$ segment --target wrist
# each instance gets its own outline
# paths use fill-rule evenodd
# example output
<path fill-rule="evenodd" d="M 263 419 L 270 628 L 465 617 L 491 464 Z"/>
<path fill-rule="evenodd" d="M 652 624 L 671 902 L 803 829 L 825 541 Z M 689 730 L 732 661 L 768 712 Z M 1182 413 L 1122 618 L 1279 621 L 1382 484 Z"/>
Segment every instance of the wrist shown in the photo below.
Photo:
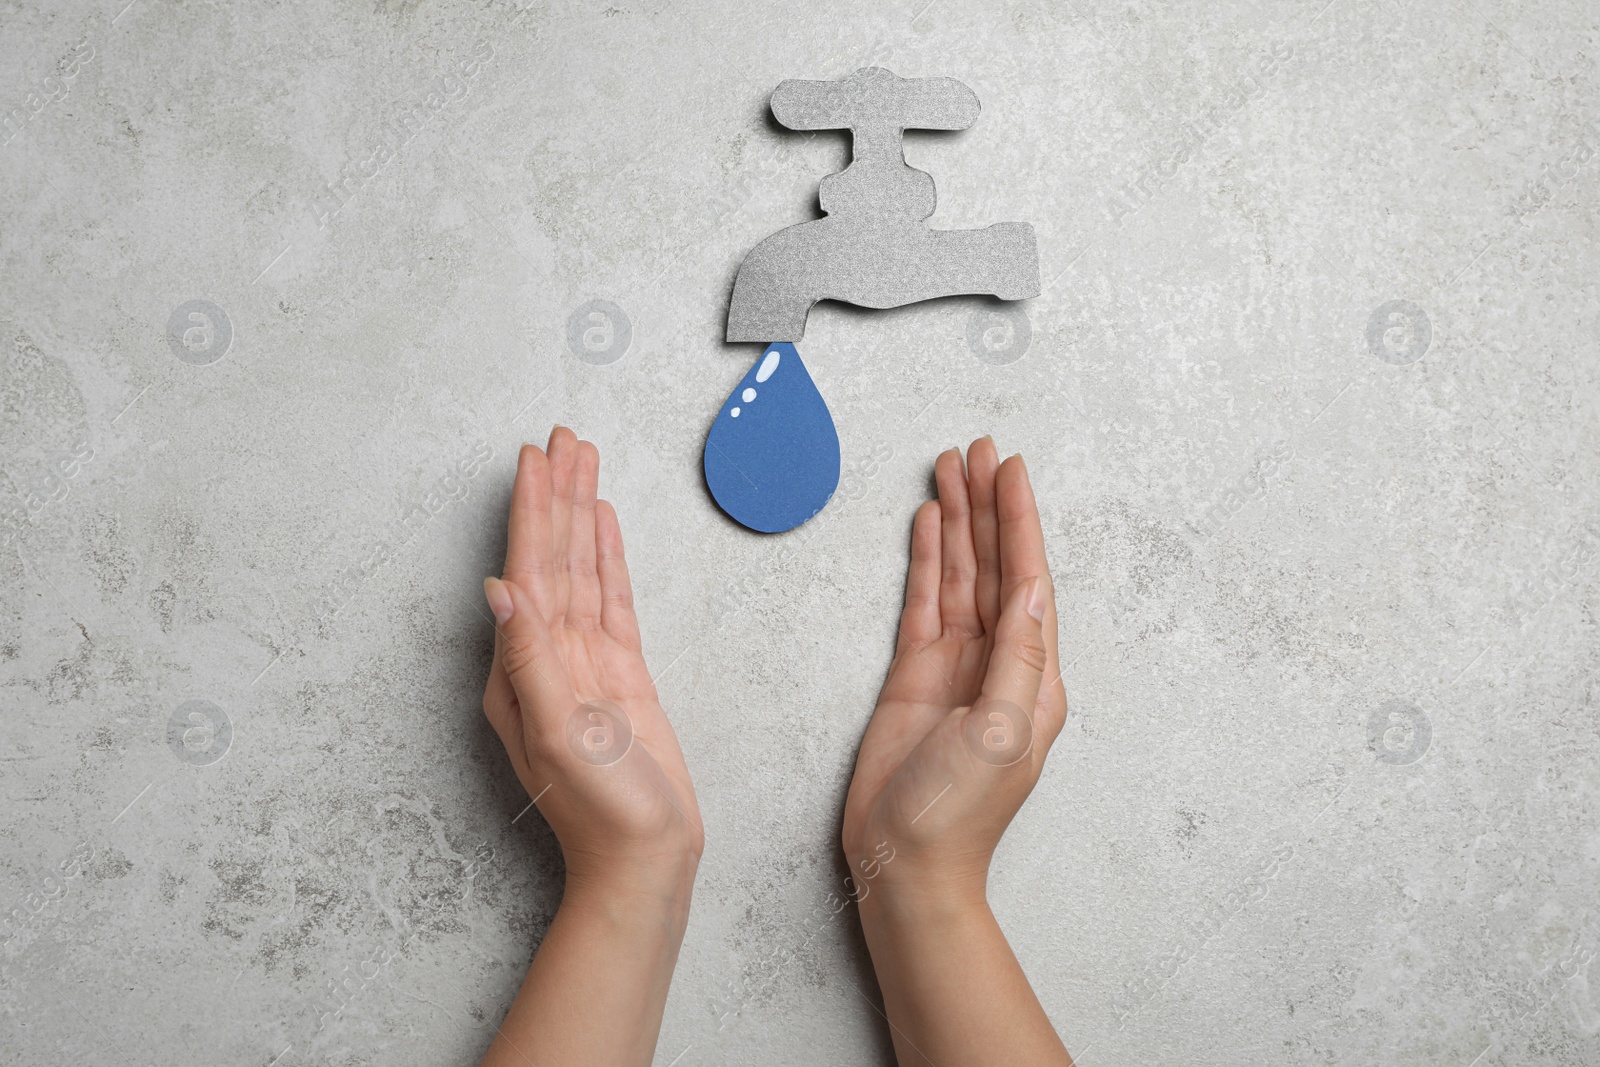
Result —
<path fill-rule="evenodd" d="M 857 897 L 863 924 L 929 929 L 937 929 L 947 923 L 989 913 L 986 891 L 986 869 L 970 870 L 952 869 L 948 866 L 925 867 L 909 863 L 884 866 L 876 879 L 860 882 L 861 890 Z"/>
<path fill-rule="evenodd" d="M 986 900 L 987 880 L 992 852 L 896 842 L 886 838 L 870 851 L 846 848 L 846 859 L 862 900 L 874 895 L 901 900 L 908 906 L 937 909 L 963 907 Z"/>
<path fill-rule="evenodd" d="M 602 915 L 616 921 L 668 922 L 680 927 L 686 924 L 699 859 L 691 851 L 678 854 L 631 858 L 625 862 L 586 857 L 569 857 L 567 876 L 561 906 L 564 910 Z"/>
<path fill-rule="evenodd" d="M 870 892 L 858 902 L 858 912 L 866 944 L 875 962 L 881 967 L 886 960 L 918 958 L 929 952 L 943 955 L 954 945 L 968 943 L 973 936 L 993 926 L 995 921 L 986 899 L 981 893 L 909 890 L 905 887 L 885 888 Z"/>

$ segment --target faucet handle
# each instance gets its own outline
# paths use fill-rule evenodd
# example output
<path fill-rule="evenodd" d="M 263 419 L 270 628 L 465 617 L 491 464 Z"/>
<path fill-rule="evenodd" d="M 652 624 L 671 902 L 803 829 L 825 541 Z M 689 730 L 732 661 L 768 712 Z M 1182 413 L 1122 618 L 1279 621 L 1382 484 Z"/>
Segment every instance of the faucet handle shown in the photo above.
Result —
<path fill-rule="evenodd" d="M 786 80 L 778 85 L 771 96 L 771 109 L 778 122 L 792 130 L 850 129 L 854 131 L 896 131 L 905 129 L 960 130 L 971 126 L 981 110 L 975 92 L 954 78 L 902 78 L 881 67 L 860 68 L 846 78 L 832 81 Z"/>

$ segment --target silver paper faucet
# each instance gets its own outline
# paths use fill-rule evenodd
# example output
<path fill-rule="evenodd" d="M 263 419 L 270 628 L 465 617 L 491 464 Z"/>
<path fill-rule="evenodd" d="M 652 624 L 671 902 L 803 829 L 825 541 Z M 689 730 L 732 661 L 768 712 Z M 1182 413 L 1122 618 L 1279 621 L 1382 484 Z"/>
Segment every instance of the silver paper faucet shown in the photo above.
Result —
<path fill-rule="evenodd" d="M 1038 296 L 1040 289 L 1035 230 L 1027 223 L 1006 222 L 975 230 L 932 230 L 925 222 L 937 206 L 933 178 L 904 162 L 902 136 L 904 129 L 961 130 L 973 124 L 980 104 L 970 88 L 951 78 L 902 79 L 884 68 L 870 67 L 837 81 L 784 80 L 773 92 L 770 105 L 777 121 L 792 130 L 850 129 L 853 136 L 853 163 L 843 171 L 822 178 L 819 199 L 826 218 L 789 227 L 767 237 L 746 256 L 737 274 L 729 306 L 727 341 L 792 342 L 802 338 L 809 309 L 817 300 L 832 299 L 882 310 L 950 294 L 989 294 L 1008 301 Z"/>

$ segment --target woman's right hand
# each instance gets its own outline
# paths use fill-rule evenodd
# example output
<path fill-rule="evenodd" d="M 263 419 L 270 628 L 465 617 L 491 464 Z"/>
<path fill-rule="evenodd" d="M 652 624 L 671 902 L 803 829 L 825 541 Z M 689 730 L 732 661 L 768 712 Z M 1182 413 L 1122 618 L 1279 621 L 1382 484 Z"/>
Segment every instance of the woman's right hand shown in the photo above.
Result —
<path fill-rule="evenodd" d="M 1054 600 L 1035 500 L 1020 456 L 999 463 L 993 442 L 986 437 L 972 444 L 965 465 L 955 449 L 939 456 L 935 468 L 940 500 L 922 505 L 914 521 L 906 597 L 895 658 L 862 743 L 845 808 L 842 845 L 850 862 L 862 923 L 900 1063 L 1071 1065 L 1071 1060 L 987 904 L 986 887 L 990 861 L 1001 836 L 1037 782 L 1048 750 L 1062 729 L 1067 709 L 1058 662 Z"/>
<path fill-rule="evenodd" d="M 1064 724 L 1067 709 L 1058 661 L 1054 599 L 1037 508 L 1021 456 L 1000 463 L 991 438 L 973 442 L 965 466 L 957 449 L 941 454 L 934 467 L 940 499 L 923 504 L 914 520 L 905 603 L 894 661 L 860 748 L 844 814 L 843 846 L 861 895 L 905 883 L 982 898 L 991 854 L 1040 775 L 1046 754 Z"/>

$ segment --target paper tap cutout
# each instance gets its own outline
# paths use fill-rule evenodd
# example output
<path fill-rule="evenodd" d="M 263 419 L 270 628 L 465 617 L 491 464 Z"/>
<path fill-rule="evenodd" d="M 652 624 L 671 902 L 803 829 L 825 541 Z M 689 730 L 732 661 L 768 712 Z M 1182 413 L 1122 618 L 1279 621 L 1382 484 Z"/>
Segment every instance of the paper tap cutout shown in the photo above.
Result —
<path fill-rule="evenodd" d="M 729 305 L 726 340 L 767 342 L 766 350 L 724 404 L 709 433 L 703 463 L 708 486 L 721 509 L 741 524 L 759 532 L 779 532 L 799 526 L 823 508 L 840 482 L 840 448 L 834 421 L 792 342 L 802 338 L 809 310 L 816 301 L 829 298 L 879 310 L 949 295 L 988 294 L 1010 301 L 1039 295 L 1037 240 L 1031 224 L 1006 222 L 975 230 L 932 230 L 925 223 L 937 206 L 933 179 L 905 163 L 901 138 L 905 128 L 960 130 L 972 125 L 979 113 L 978 99 L 965 84 L 950 78 L 905 79 L 872 66 L 839 81 L 783 81 L 771 95 L 772 113 L 782 125 L 795 130 L 851 129 L 854 162 L 842 172 L 822 178 L 819 200 L 827 218 L 790 227 L 769 236 L 747 255 L 738 271 Z"/>
<path fill-rule="evenodd" d="M 820 299 L 832 299 L 883 310 L 945 295 L 986 294 L 1012 301 L 1040 294 L 1037 242 L 1032 225 L 1010 221 L 975 230 L 932 230 L 925 223 L 937 204 L 932 176 L 905 164 L 901 137 L 905 129 L 961 130 L 972 125 L 981 110 L 976 96 L 965 84 L 950 78 L 903 79 L 883 68 L 869 67 L 838 81 L 785 80 L 772 92 L 771 109 L 778 122 L 793 130 L 851 129 L 854 161 L 843 171 L 821 179 L 820 202 L 826 218 L 789 227 L 766 238 L 746 256 L 737 274 L 728 310 L 727 341 L 800 341 L 810 307 Z"/>

